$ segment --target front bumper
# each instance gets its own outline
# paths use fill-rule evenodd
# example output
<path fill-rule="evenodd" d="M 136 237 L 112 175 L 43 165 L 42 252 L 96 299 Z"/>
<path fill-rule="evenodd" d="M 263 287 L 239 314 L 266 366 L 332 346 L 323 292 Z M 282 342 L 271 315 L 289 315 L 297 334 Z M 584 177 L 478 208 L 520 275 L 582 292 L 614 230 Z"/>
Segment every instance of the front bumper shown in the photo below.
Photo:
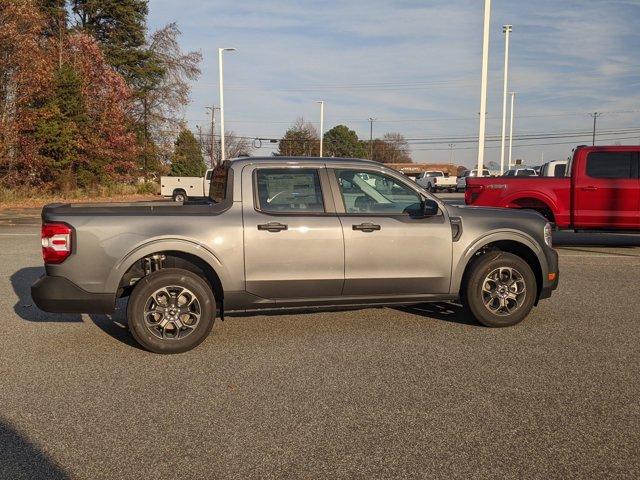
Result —
<path fill-rule="evenodd" d="M 542 287 L 540 292 L 539 299 L 545 299 L 550 297 L 552 293 L 558 286 L 560 273 L 559 270 L 558 253 L 553 248 L 545 247 L 544 252 L 547 262 L 547 271 L 543 272 Z M 549 274 L 555 273 L 555 278 L 552 280 L 549 279 Z"/>
<path fill-rule="evenodd" d="M 66 278 L 62 277 L 50 276 L 45 275 L 38 280 L 31 288 L 31 296 L 36 305 L 43 311 L 54 313 L 112 313 L 115 309 L 115 294 L 101 294 L 87 292 Z"/>

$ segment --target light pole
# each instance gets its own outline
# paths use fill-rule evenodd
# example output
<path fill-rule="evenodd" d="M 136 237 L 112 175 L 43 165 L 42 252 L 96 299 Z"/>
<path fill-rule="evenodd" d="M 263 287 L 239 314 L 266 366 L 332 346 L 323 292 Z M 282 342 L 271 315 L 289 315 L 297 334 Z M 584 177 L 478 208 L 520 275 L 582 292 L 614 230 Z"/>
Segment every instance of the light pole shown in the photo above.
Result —
<path fill-rule="evenodd" d="M 506 129 L 506 114 L 507 102 L 508 80 L 509 45 L 510 34 L 512 30 L 512 25 L 503 25 L 503 32 L 505 35 L 505 47 L 504 70 L 503 102 L 503 112 L 502 125 L 501 146 L 500 175 L 504 174 L 505 143 Z"/>
<path fill-rule="evenodd" d="M 320 141 L 319 156 L 322 157 L 323 155 L 323 141 L 324 119 L 324 101 L 317 101 L 316 103 L 320 104 Z"/>
<path fill-rule="evenodd" d="M 589 116 L 593 117 L 593 128 L 592 145 L 595 146 L 596 130 L 596 122 L 598 117 L 602 116 L 602 113 L 595 112 Z"/>
<path fill-rule="evenodd" d="M 224 111 L 223 77 L 223 61 L 222 59 L 224 51 L 236 51 L 236 49 L 227 47 L 228 48 L 218 48 L 219 79 L 219 90 L 220 112 L 220 130 L 221 144 L 220 161 L 224 162 L 226 158 L 225 139 Z"/>
<path fill-rule="evenodd" d="M 513 135 L 514 113 L 514 104 L 515 92 L 510 92 L 511 97 L 510 108 L 510 119 L 509 142 L 508 165 L 508 169 L 511 169 L 512 161 L 512 145 Z"/>
<path fill-rule="evenodd" d="M 485 137 L 486 117 L 487 89 L 488 66 L 490 23 L 491 0 L 485 0 L 484 13 L 483 51 L 482 60 L 481 89 L 480 112 L 479 137 L 478 154 L 478 163 L 477 168 L 478 174 L 480 177 L 483 170 L 484 162 Z"/>

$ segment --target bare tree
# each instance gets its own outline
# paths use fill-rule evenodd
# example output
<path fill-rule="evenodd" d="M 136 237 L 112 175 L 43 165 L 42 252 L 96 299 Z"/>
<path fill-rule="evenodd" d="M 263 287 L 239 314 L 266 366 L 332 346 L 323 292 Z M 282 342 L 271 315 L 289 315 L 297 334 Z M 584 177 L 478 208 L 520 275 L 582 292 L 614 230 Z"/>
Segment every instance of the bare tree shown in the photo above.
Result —
<path fill-rule="evenodd" d="M 202 59 L 201 53 L 195 51 L 183 53 L 178 42 L 181 33 L 175 23 L 171 23 L 153 33 L 148 39 L 147 46 L 149 58 L 144 67 L 146 71 L 145 80 L 136 96 L 134 115 L 141 128 L 141 135 L 143 140 L 145 168 L 149 159 L 166 158 L 172 149 L 175 136 L 184 126 L 183 109 L 189 102 L 190 90 L 190 81 L 197 79 L 201 72 L 199 66 Z"/>

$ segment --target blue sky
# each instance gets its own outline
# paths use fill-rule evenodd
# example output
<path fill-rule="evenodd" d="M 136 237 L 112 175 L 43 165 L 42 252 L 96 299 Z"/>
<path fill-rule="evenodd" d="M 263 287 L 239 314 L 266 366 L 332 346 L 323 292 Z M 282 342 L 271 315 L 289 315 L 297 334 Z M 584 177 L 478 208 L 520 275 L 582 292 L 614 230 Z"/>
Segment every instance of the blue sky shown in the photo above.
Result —
<path fill-rule="evenodd" d="M 217 47 L 230 46 L 239 50 L 225 56 L 225 104 L 227 129 L 246 136 L 279 137 L 300 116 L 315 123 L 320 119 L 316 100 L 325 100 L 325 128 L 344 122 L 364 139 L 369 137 L 368 117 L 375 117 L 374 136 L 393 131 L 412 139 L 478 135 L 483 0 L 389 1 L 316 1 L 258 0 L 183 2 L 178 0 L 149 0 L 151 30 L 175 20 L 183 33 L 182 48 L 203 52 L 202 77 L 193 84 L 192 101 L 184 116 L 191 126 L 207 124 L 205 105 L 218 104 Z M 493 0 L 492 7 L 487 134 L 501 134 L 504 39 L 502 24 L 513 24 L 510 52 L 510 90 L 517 91 L 514 134 L 545 132 L 590 131 L 592 121 L 587 112 L 606 112 L 597 122 L 602 131 L 640 126 L 640 0 Z M 530 164 L 539 164 L 542 154 L 546 160 L 566 157 L 575 144 L 591 142 L 587 139 L 523 140 L 514 143 L 514 158 L 523 158 Z M 448 144 L 422 144 L 412 141 L 412 157 L 419 162 L 448 162 Z M 457 142 L 455 149 L 455 163 L 471 165 L 477 156 L 477 143 Z M 619 137 L 603 136 L 601 143 L 640 143 L 640 131 Z M 499 160 L 499 142 L 487 143 L 486 160 Z M 544 143 L 573 142 L 565 145 L 526 145 Z M 269 155 L 269 147 L 256 151 Z"/>

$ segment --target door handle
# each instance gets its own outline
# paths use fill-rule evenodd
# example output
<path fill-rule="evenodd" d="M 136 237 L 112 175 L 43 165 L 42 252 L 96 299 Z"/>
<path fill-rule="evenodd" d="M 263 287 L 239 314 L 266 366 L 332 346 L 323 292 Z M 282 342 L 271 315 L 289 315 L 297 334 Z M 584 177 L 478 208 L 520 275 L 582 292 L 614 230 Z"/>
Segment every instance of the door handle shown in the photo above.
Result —
<path fill-rule="evenodd" d="M 364 223 L 357 225 L 353 225 L 352 228 L 355 231 L 370 232 L 377 231 L 381 230 L 381 226 L 376 224 L 370 223 Z"/>
<path fill-rule="evenodd" d="M 582 189 L 580 190 L 587 191 L 596 191 L 598 188 L 595 186 L 585 186 L 580 188 Z"/>
<path fill-rule="evenodd" d="M 259 224 L 257 225 L 257 229 L 262 231 L 277 232 L 283 231 L 288 229 L 288 225 L 282 224 L 278 222 L 270 222 L 266 224 Z"/>

